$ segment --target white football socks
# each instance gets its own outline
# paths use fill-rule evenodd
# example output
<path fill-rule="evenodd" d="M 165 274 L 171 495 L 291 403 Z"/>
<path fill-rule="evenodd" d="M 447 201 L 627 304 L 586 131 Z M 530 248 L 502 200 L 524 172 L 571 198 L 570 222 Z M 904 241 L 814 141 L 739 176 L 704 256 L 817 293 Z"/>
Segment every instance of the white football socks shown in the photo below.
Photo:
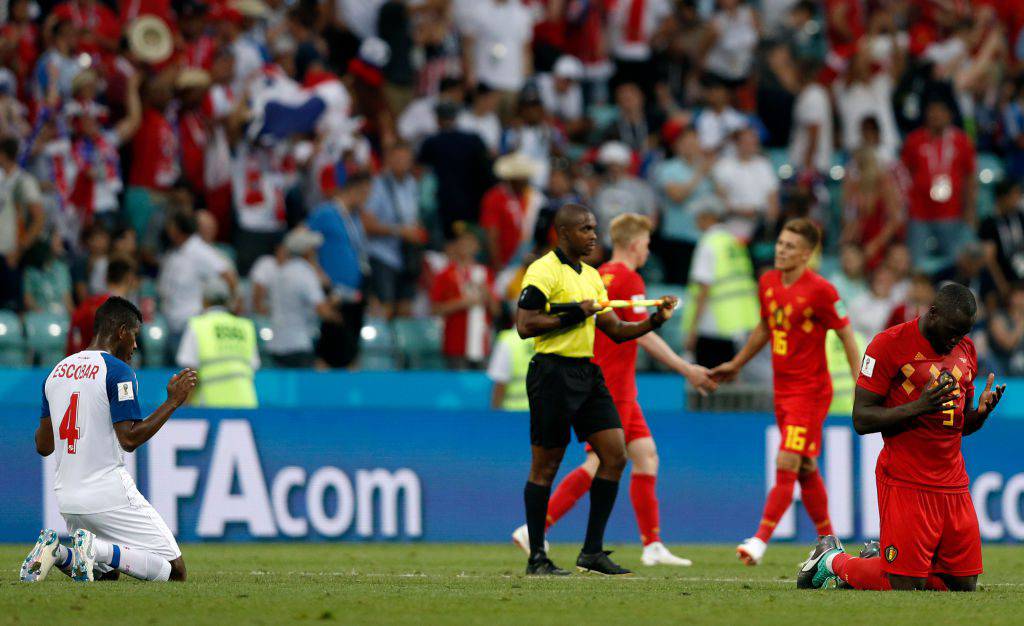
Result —
<path fill-rule="evenodd" d="M 70 548 L 62 544 L 58 544 L 54 552 L 55 558 L 55 566 L 63 572 L 70 575 L 70 571 L 72 562 L 72 552 Z"/>
<path fill-rule="evenodd" d="M 151 581 L 168 581 L 171 571 L 171 565 L 166 559 L 146 551 L 115 544 L 96 538 L 93 542 L 96 552 L 96 560 L 137 579 Z"/>

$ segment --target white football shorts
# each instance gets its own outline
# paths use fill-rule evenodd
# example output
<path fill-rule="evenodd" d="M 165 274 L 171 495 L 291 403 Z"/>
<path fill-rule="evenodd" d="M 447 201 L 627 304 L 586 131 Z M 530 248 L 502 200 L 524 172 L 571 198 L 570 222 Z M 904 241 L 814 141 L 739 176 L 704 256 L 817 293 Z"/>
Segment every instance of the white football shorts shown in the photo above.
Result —
<path fill-rule="evenodd" d="M 85 529 L 104 541 L 146 551 L 159 556 L 169 561 L 173 561 L 181 556 L 181 551 L 170 529 L 154 508 L 144 498 L 140 498 L 141 502 L 130 506 L 100 513 L 86 514 L 62 514 L 67 524 L 69 535 L 80 529 Z"/>

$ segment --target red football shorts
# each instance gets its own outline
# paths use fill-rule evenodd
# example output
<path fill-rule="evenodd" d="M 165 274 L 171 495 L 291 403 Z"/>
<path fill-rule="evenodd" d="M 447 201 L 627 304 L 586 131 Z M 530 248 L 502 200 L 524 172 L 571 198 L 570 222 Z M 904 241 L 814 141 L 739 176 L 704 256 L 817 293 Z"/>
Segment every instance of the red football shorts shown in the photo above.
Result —
<path fill-rule="evenodd" d="M 925 578 L 933 573 L 965 577 L 983 573 L 981 540 L 977 515 L 969 492 L 949 493 L 926 491 L 879 482 L 877 487 L 880 518 L 880 542 L 883 571 L 892 574 L 920 578 Z"/>
<path fill-rule="evenodd" d="M 818 457 L 821 451 L 822 428 L 828 413 L 832 398 L 831 393 L 826 395 L 810 396 L 775 397 L 775 416 L 781 435 L 780 450 L 794 453 L 807 457 Z"/>
<path fill-rule="evenodd" d="M 615 405 L 623 425 L 625 441 L 628 445 L 631 441 L 638 439 L 652 436 L 651 432 L 637 400 L 629 400 L 627 401 L 616 401 Z M 587 452 L 593 451 L 591 447 L 588 443 L 585 448 Z"/>

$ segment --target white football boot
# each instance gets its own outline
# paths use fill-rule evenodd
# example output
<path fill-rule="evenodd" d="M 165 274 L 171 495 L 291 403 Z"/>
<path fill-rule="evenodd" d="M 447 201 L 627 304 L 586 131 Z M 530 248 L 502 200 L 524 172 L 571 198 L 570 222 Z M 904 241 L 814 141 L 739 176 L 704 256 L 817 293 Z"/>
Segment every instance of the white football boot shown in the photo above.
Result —
<path fill-rule="evenodd" d="M 641 560 L 644 566 L 667 565 L 680 566 L 687 567 L 692 565 L 692 561 L 672 554 L 662 542 L 652 542 L 643 548 Z"/>
<path fill-rule="evenodd" d="M 57 558 L 56 554 L 59 542 L 57 533 L 51 529 L 43 529 L 40 534 L 33 548 L 23 562 L 20 571 L 20 580 L 24 582 L 36 582 L 44 580 L 55 563 Z"/>
<path fill-rule="evenodd" d="M 530 557 L 530 547 L 528 526 L 524 524 L 516 529 L 512 534 L 512 539 L 513 543 L 523 550 Z M 549 542 L 545 539 L 544 546 L 545 552 L 548 552 L 550 548 Z"/>
<path fill-rule="evenodd" d="M 760 563 L 767 549 L 767 543 L 756 537 L 752 537 L 745 540 L 737 546 L 736 551 L 738 558 L 745 564 L 749 566 L 754 566 Z"/>
<path fill-rule="evenodd" d="M 74 534 L 72 538 L 72 580 L 79 582 L 94 582 L 94 572 L 96 557 L 96 551 L 93 543 L 95 536 L 87 530 L 79 529 Z"/>

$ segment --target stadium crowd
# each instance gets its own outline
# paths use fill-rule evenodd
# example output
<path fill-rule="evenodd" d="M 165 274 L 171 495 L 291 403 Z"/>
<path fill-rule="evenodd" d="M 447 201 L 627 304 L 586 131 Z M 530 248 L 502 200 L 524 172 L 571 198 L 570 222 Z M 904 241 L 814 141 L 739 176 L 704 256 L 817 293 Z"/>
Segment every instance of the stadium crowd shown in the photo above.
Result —
<path fill-rule="evenodd" d="M 90 315 L 111 292 L 138 301 L 146 320 L 167 329 L 161 355 L 145 354 L 147 363 L 173 363 L 189 320 L 214 302 L 256 319 L 267 357 L 277 366 L 360 367 L 359 347 L 391 323 L 443 318 L 441 352 L 448 367 L 483 367 L 494 335 L 514 306 L 524 267 L 554 242 L 550 216 L 567 200 L 592 206 L 605 237 L 611 219 L 627 211 L 649 216 L 657 226 L 644 275 L 655 295 L 715 283 L 717 258 L 703 243 L 709 233 L 726 232 L 748 249 L 752 274 L 771 265 L 773 241 L 784 219 L 808 215 L 825 232 L 820 271 L 836 284 L 862 337 L 919 314 L 941 281 L 963 282 L 985 303 L 975 335 L 985 370 L 1024 376 L 1024 222 L 1020 184 L 1024 171 L 1024 2 L 1017 0 L 678 0 L 193 0 L 0 1 L 0 308 L 67 321 L 69 351 L 82 348 L 91 333 Z M 700 339 L 714 338 L 715 320 L 691 320 L 673 348 L 693 350 Z"/>

